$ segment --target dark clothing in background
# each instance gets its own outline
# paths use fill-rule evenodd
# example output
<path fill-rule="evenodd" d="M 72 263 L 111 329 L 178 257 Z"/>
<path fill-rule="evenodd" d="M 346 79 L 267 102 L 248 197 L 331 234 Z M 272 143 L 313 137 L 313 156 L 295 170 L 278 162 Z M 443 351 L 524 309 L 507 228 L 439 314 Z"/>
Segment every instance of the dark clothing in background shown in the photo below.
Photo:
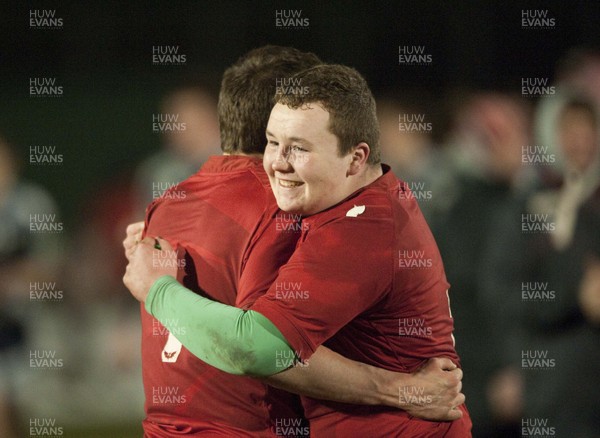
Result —
<path fill-rule="evenodd" d="M 573 239 L 567 247 L 559 251 L 553 247 L 547 234 L 532 235 L 528 240 L 527 253 L 526 277 L 534 281 L 548 282 L 549 288 L 555 291 L 555 299 L 543 302 L 533 302 L 525 304 L 523 323 L 527 333 L 524 350 L 548 351 L 548 357 L 555 360 L 555 368 L 547 370 L 525 370 L 525 418 L 548 419 L 548 426 L 555 427 L 556 436 L 568 436 L 574 438 L 600 437 L 600 413 L 598 405 L 600 398 L 600 327 L 591 325 L 582 315 L 578 302 L 578 295 L 586 261 L 590 254 L 600 258 L 600 189 L 594 195 L 579 208 Z"/>
<path fill-rule="evenodd" d="M 495 431 L 503 430 L 503 437 L 510 436 L 493 420 L 487 401 L 486 389 L 491 376 L 509 362 L 507 358 L 515 337 L 515 319 L 511 316 L 520 293 L 520 280 L 517 274 L 521 261 L 523 237 L 520 228 L 520 220 L 524 207 L 525 196 L 512 189 L 507 183 L 492 181 L 469 175 L 456 176 L 454 201 L 448 211 L 436 220 L 435 236 L 441 252 L 450 288 L 451 306 L 455 323 L 456 348 L 459 353 L 464 370 L 463 391 L 467 399 L 471 401 L 469 408 L 473 422 L 473 436 L 482 437 L 498 436 Z"/>

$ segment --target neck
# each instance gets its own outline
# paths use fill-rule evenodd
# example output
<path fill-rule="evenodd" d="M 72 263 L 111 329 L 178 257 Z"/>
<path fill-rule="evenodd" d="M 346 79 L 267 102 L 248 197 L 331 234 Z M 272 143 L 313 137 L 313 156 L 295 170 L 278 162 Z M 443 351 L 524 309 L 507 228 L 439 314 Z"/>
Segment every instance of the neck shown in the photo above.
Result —
<path fill-rule="evenodd" d="M 351 193 L 369 185 L 375 181 L 383 175 L 382 167 L 380 163 L 373 165 L 367 165 L 363 172 L 356 176 L 354 181 L 352 181 L 351 186 Z"/>

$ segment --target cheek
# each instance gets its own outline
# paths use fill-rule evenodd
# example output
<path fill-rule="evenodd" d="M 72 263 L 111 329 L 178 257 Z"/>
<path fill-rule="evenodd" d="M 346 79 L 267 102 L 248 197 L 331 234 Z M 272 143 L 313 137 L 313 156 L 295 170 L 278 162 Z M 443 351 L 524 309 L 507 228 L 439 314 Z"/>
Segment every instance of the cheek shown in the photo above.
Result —
<path fill-rule="evenodd" d="M 314 195 L 326 196 L 333 193 L 336 189 L 340 187 L 340 183 L 346 178 L 346 168 L 344 163 L 334 159 L 318 159 L 318 157 L 311 157 L 299 163 L 295 163 L 294 168 L 296 173 L 306 184 L 307 193 Z"/>
<path fill-rule="evenodd" d="M 337 192 L 340 188 L 339 179 L 335 177 L 336 174 L 333 169 L 324 169 L 323 172 L 315 176 L 307 187 L 309 195 L 316 198 L 323 199 L 331 197 L 337 197 Z"/>

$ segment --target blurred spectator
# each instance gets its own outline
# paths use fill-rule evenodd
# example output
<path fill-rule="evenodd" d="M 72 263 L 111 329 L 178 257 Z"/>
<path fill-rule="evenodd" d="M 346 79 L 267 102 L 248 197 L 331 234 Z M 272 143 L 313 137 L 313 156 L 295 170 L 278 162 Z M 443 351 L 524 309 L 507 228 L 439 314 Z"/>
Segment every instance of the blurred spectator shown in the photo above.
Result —
<path fill-rule="evenodd" d="M 27 391 L 21 395 L 21 404 L 28 407 L 28 412 L 43 413 L 46 417 L 57 418 L 68 430 L 87 429 L 105 424 L 120 425 L 139 424 L 143 416 L 143 390 L 141 376 L 139 305 L 130 299 L 121 281 L 125 264 L 121 243 L 126 225 L 143 218 L 143 211 L 150 202 L 170 187 L 197 171 L 206 157 L 221 151 L 215 98 L 203 88 L 193 85 L 179 88 L 165 98 L 159 113 L 153 114 L 153 127 L 162 137 L 164 148 L 143 162 L 133 178 L 129 175 L 115 176 L 90 195 L 82 209 L 78 228 L 73 233 L 64 272 L 64 285 L 67 296 L 64 305 L 38 316 L 36 345 L 54 345 L 64 359 L 65 370 L 55 375 L 53 379 L 43 379 L 43 375 L 28 375 L 24 387 L 36 386 L 36 391 Z"/>
<path fill-rule="evenodd" d="M 27 362 L 27 353 L 26 348 L 30 340 L 32 328 L 36 314 L 30 300 L 30 289 L 40 290 L 40 300 L 43 300 L 43 287 L 36 287 L 40 284 L 56 285 L 57 271 L 60 265 L 58 232 L 62 232 L 62 224 L 58 220 L 56 204 L 44 189 L 21 178 L 18 158 L 11 146 L 6 140 L 0 137 L 0 430 L 5 437 L 16 436 L 16 409 L 18 393 L 23 389 L 16 384 L 17 376 Z"/>
<path fill-rule="evenodd" d="M 525 198 L 533 182 L 533 169 L 522 166 L 522 149 L 530 139 L 529 108 L 518 98 L 498 93 L 478 93 L 470 96 L 462 96 L 458 103 L 444 163 L 452 168 L 452 177 L 445 184 L 449 202 L 448 208 L 440 213 L 434 223 L 434 233 L 443 258 L 448 280 L 451 285 L 450 296 L 455 325 L 456 346 L 465 373 L 464 392 L 470 403 L 469 408 L 473 422 L 473 435 L 478 437 L 509 436 L 517 434 L 516 422 L 520 412 L 518 405 L 520 397 L 518 374 L 503 371 L 508 362 L 505 356 L 509 347 L 505 338 L 512 324 L 505 304 L 509 292 L 519 287 L 518 278 L 512 274 L 519 265 L 519 243 L 522 239 L 518 222 Z M 509 410 L 497 410 L 494 391 L 489 401 L 487 387 L 499 378 L 507 392 L 501 395 L 503 401 L 507 396 L 516 402 Z"/>
<path fill-rule="evenodd" d="M 143 390 L 141 384 L 141 367 L 139 317 L 139 306 L 128 299 L 121 280 L 125 261 L 120 246 L 122 239 L 122 230 L 135 214 L 135 198 L 130 177 L 116 177 L 103 183 L 99 190 L 89 193 L 79 215 L 76 228 L 69 230 L 71 239 L 63 250 L 65 254 L 61 284 L 64 295 L 63 301 L 36 313 L 32 325 L 30 344 L 35 349 L 52 349 L 65 364 L 61 369 L 44 372 L 28 370 L 19 376 L 19 404 L 31 417 L 55 419 L 67 436 L 76 435 L 74 431 L 81 430 L 84 437 L 91 428 L 107 425 L 124 426 L 139 423 L 143 416 Z"/>
<path fill-rule="evenodd" d="M 378 117 L 380 124 L 382 157 L 382 161 L 390 166 L 397 177 L 403 181 L 407 182 L 424 215 L 429 223 L 433 221 L 439 209 L 444 208 L 443 204 L 448 199 L 444 192 L 447 176 L 445 172 L 446 168 L 440 161 L 438 149 L 434 146 L 432 136 L 435 123 L 435 114 L 424 109 L 434 107 L 428 104 L 423 94 L 416 97 L 411 93 L 401 93 L 401 97 L 396 98 L 391 94 L 387 94 L 377 100 Z"/>
<path fill-rule="evenodd" d="M 139 199 L 140 208 L 139 217 L 143 217 L 144 210 L 151 201 L 161 195 L 164 191 L 195 173 L 209 156 L 220 153 L 220 138 L 216 107 L 216 99 L 207 89 L 197 86 L 187 86 L 177 89 L 166 97 L 163 102 L 160 113 L 153 114 L 153 131 L 162 133 L 164 148 L 144 161 L 139 167 L 136 173 L 136 183 Z"/>
<path fill-rule="evenodd" d="M 536 214 L 550 224 L 550 232 L 531 234 L 528 240 L 526 280 L 546 284 L 553 294 L 542 302 L 536 301 L 527 303 L 523 321 L 527 336 L 521 351 L 536 352 L 554 360 L 550 370 L 525 369 L 525 417 L 540 419 L 555 428 L 557 435 L 567 434 L 574 438 L 600 435 L 600 418 L 597 411 L 598 394 L 600 390 L 598 367 L 600 360 L 600 331 L 598 325 L 598 303 L 600 299 L 599 259 L 600 255 L 600 133 L 597 107 L 590 98 L 570 97 L 567 89 L 563 87 L 561 99 L 563 103 L 549 124 L 553 125 L 561 165 L 555 167 L 560 173 L 558 180 L 546 179 L 545 187 L 533 196 L 528 203 L 528 213 Z"/>
<path fill-rule="evenodd" d="M 565 103 L 573 93 L 584 96 L 597 107 L 600 107 L 600 51 L 580 48 L 571 49 L 559 62 L 556 73 L 555 94 L 550 98 L 541 99 L 536 110 L 535 121 L 535 139 L 540 145 L 547 146 L 554 150 L 559 149 L 558 140 L 554 124 L 558 117 L 558 112 L 564 107 Z M 557 164 L 561 164 L 562 157 L 558 157 Z"/>

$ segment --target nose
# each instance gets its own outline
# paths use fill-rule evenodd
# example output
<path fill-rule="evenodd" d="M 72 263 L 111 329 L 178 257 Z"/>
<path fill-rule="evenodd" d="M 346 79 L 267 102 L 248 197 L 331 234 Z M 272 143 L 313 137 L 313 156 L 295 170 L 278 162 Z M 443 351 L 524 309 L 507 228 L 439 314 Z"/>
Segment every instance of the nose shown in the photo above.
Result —
<path fill-rule="evenodd" d="M 290 153 L 289 148 L 283 147 L 285 146 L 280 145 L 277 149 L 276 155 L 273 160 L 271 166 L 274 171 L 283 172 L 292 172 L 293 168 L 290 162 L 289 163 Z"/>

